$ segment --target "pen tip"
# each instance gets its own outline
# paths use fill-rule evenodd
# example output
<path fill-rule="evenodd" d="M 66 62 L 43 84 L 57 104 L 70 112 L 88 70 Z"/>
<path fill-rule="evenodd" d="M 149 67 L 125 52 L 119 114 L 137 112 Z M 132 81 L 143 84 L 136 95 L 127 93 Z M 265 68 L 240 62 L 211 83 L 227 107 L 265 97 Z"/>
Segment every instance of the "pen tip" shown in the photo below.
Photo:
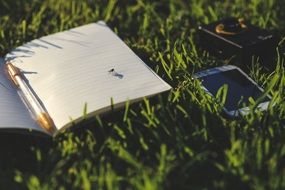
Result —
<path fill-rule="evenodd" d="M 50 133 L 52 134 L 54 133 L 56 129 L 55 128 L 54 122 L 53 121 L 47 113 L 40 113 L 37 118 L 37 122 L 38 122 L 40 126 Z"/>

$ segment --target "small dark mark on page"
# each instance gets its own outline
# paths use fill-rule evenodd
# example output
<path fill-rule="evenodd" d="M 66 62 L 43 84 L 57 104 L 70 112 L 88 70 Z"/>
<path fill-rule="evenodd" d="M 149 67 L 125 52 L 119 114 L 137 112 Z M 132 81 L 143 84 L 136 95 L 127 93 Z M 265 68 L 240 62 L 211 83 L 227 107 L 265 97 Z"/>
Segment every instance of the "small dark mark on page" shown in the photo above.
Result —
<path fill-rule="evenodd" d="M 114 72 L 114 68 L 113 68 L 108 71 L 110 73 Z"/>
<path fill-rule="evenodd" d="M 117 77 L 120 79 L 122 79 L 124 77 L 123 74 L 121 74 L 117 72 L 116 72 L 114 68 L 110 69 L 109 72 L 108 70 L 109 74 L 113 74 L 111 75 Z"/>

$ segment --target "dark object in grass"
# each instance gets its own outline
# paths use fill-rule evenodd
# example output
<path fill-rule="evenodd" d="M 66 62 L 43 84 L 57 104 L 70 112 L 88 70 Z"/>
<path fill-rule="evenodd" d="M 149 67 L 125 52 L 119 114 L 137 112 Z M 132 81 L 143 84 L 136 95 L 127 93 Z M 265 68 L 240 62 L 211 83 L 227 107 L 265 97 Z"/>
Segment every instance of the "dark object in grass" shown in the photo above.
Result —
<path fill-rule="evenodd" d="M 269 31 L 254 26 L 247 22 L 243 19 L 233 18 L 227 18 L 222 20 L 212 23 L 205 25 L 199 27 L 199 39 L 201 47 L 206 50 L 211 54 L 220 58 L 227 60 L 232 60 L 235 64 L 244 69 L 250 68 L 252 61 L 253 57 L 259 58 L 259 63 L 267 70 L 272 70 L 270 69 L 275 68 L 276 48 L 278 42 L 277 38 L 274 34 Z"/>

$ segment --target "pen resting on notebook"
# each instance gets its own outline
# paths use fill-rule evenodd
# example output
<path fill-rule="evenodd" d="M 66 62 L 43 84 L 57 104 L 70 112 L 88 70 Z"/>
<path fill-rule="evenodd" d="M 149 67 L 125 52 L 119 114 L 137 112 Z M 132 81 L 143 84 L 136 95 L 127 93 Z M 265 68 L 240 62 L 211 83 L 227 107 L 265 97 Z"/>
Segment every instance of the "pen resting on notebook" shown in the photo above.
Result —
<path fill-rule="evenodd" d="M 15 84 L 22 92 L 27 103 L 32 110 L 34 114 L 39 125 L 50 133 L 51 133 L 55 132 L 55 128 L 53 120 L 50 117 L 42 107 L 37 99 L 27 85 L 23 79 L 20 70 L 16 67 L 11 64 L 12 63 L 7 63 L 6 66 L 9 75 L 11 79 Z"/>

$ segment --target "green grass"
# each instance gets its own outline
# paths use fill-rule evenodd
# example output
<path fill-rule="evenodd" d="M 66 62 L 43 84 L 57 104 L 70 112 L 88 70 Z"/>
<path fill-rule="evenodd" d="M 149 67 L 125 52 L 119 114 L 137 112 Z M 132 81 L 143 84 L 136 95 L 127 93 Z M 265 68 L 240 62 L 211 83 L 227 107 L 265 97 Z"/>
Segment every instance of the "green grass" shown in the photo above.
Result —
<path fill-rule="evenodd" d="M 283 65 L 285 54 L 284 48 L 285 14 L 285 0 L 240 0 L 226 1 L 196 0 L 134 1 L 56 0 L 0 0 L 0 52 L 1 56 L 23 43 L 42 36 L 99 20 L 103 20 L 153 69 L 165 80 L 173 86 L 172 91 L 133 105 L 127 105 L 124 109 L 96 117 L 94 122 L 82 124 L 82 129 L 60 135 L 53 139 L 51 144 L 38 147 L 37 143 L 41 144 L 37 138 L 33 138 L 33 146 L 22 144 L 20 138 L 1 136 L 0 167 L 0 186 L 4 189 L 139 189 L 145 190 L 158 189 L 285 189 L 285 103 L 284 99 L 285 79 Z M 199 83 L 190 79 L 193 73 L 203 69 L 226 64 L 198 48 L 197 35 L 196 30 L 199 24 L 208 23 L 227 16 L 244 17 L 260 27 L 270 29 L 282 36 L 278 48 L 279 56 L 276 69 L 271 73 L 265 72 L 258 67 L 250 67 L 250 74 L 273 98 L 274 108 L 272 104 L 266 112 L 252 112 L 238 120 L 230 120 L 222 117 L 222 104 L 215 103 L 201 88 Z M 218 97 L 223 101 L 224 94 L 222 90 Z M 256 102 L 252 101 L 250 106 L 255 107 Z"/>

